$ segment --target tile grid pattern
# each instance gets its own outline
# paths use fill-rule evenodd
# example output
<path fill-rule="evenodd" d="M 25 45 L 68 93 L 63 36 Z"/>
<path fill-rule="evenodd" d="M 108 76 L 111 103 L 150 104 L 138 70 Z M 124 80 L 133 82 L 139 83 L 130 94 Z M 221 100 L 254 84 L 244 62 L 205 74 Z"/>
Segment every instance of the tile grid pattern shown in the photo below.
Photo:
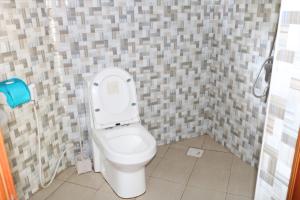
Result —
<path fill-rule="evenodd" d="M 133 199 L 140 200 L 152 200 L 156 199 L 173 200 L 184 200 L 199 199 L 222 200 L 232 200 L 236 199 L 243 200 L 249 200 L 253 198 L 254 187 L 255 179 L 250 178 L 256 176 L 256 169 L 244 163 L 219 144 L 215 143 L 208 135 L 195 138 L 186 140 L 168 145 L 159 146 L 157 156 L 146 166 L 147 186 L 147 193 Z M 39 192 L 34 195 L 30 200 L 38 200 L 66 199 L 81 200 L 80 196 L 71 195 L 74 193 L 85 192 L 88 198 L 93 200 L 99 199 L 114 200 L 119 199 L 100 176 L 100 174 L 87 174 L 78 176 L 73 168 L 69 168 L 56 178 L 57 183 L 53 187 Z M 185 154 L 189 146 L 206 149 L 202 158 L 194 158 L 186 156 Z M 181 179 L 181 174 L 176 172 L 182 168 L 181 163 L 175 162 L 175 158 L 179 156 L 185 163 L 189 162 L 188 167 L 192 170 L 182 171 L 187 175 L 188 179 Z M 219 180 L 204 175 L 210 172 L 219 175 L 218 171 L 225 171 L 224 175 Z M 163 174 L 165 162 L 173 162 L 173 164 L 168 166 L 168 172 Z M 244 175 L 242 179 L 237 179 L 241 172 Z M 70 188 L 77 191 L 71 191 L 67 192 Z M 222 184 L 215 184 L 218 182 L 222 182 Z M 207 184 L 202 184 L 204 180 Z M 222 170 L 223 167 L 227 170 Z M 212 168 L 212 171 L 207 170 Z"/>
<path fill-rule="evenodd" d="M 49 29 L 51 23 L 48 19 L 47 14 L 47 10 L 39 8 L 15 8 L 9 3 L 1 1 L 0 13 L 0 69 L 1 67 L 0 79 L 2 80 L 16 76 L 20 77 L 28 83 L 35 83 L 39 100 L 38 113 L 41 129 L 43 151 L 41 152 L 43 160 L 43 170 L 46 178 L 50 178 L 50 168 L 52 172 L 56 160 L 62 151 L 66 147 L 69 140 L 66 133 L 71 132 L 71 125 L 69 122 L 68 112 L 65 107 L 67 99 L 65 95 L 66 91 L 62 81 L 60 72 L 61 68 L 55 55 L 54 42 Z M 4 136 L 11 167 L 18 194 L 20 199 L 26 198 L 35 191 L 39 189 L 37 163 L 37 153 L 36 126 L 32 110 L 32 105 L 28 104 L 14 110 L 10 110 L 6 105 L 1 105 L 1 109 L 4 109 L 8 113 L 9 121 L 7 125 L 4 129 Z M 69 151 L 58 170 L 62 170 L 74 160 L 73 153 Z M 29 5 L 35 5 L 34 3 Z"/>
<path fill-rule="evenodd" d="M 201 5 L 208 2 L 184 1 L 176 3 L 172 1 L 165 2 L 166 5 L 154 5 L 150 2 L 136 1 L 132 6 L 128 1 L 125 5 L 122 1 L 111 2 L 107 4 L 93 5 L 87 3 L 70 5 L 66 7 L 62 4 L 51 9 L 56 20 L 58 50 L 64 67 L 64 75 L 68 90 L 68 94 L 75 103 L 69 104 L 71 115 L 79 116 L 84 123 L 86 118 L 84 102 L 84 93 L 83 89 L 84 80 L 104 68 L 113 66 L 126 69 L 134 76 L 138 90 L 140 111 L 143 122 L 161 145 L 185 137 L 191 137 L 204 132 L 205 116 L 202 111 L 206 100 L 204 92 L 207 79 L 200 77 L 205 77 L 205 61 L 209 56 L 207 35 L 210 30 L 203 26 L 206 18 L 198 11 L 206 8 Z M 194 85 L 204 86 L 201 90 Z"/>
<path fill-rule="evenodd" d="M 253 164 L 257 164 L 257 147 L 260 143 L 259 134 L 254 138 L 247 135 L 238 134 L 233 138 L 234 146 L 228 138 L 232 135 L 224 136 L 214 121 L 220 118 L 211 114 L 221 106 L 213 94 L 213 88 L 209 85 L 215 78 L 210 67 L 215 61 L 217 41 L 222 39 L 213 33 L 218 30 L 218 23 L 221 10 L 217 8 L 221 1 L 171 0 L 164 1 L 156 0 L 145 1 L 101 0 L 73 0 L 69 1 L 57 0 L 24 0 L 20 1 L 6 0 L 0 2 L 0 23 L 3 28 L 0 34 L 0 51 L 1 80 L 14 76 L 20 76 L 29 83 L 34 82 L 37 86 L 40 103 L 39 111 L 41 115 L 44 132 L 43 159 L 49 161 L 44 163 L 44 171 L 48 178 L 56 159 L 67 142 L 72 142 L 78 148 L 79 133 L 78 118 L 86 141 L 87 133 L 83 85 L 84 79 L 106 67 L 113 66 L 124 68 L 134 75 L 138 91 L 142 121 L 161 144 L 168 143 L 207 132 L 214 134 L 217 140 L 229 146 L 231 150 Z M 10 119 L 6 132 L 6 141 L 13 168 L 14 176 L 20 198 L 25 199 L 38 189 L 38 182 L 36 166 L 36 146 L 35 123 L 32 116 L 31 107 L 27 105 L 13 111 L 4 108 L 9 113 Z M 74 163 L 74 154 L 70 151 L 59 170 L 63 169 L 68 165 Z M 240 131 L 239 122 L 231 121 L 226 125 L 226 132 L 237 127 L 233 132 Z M 268 18 L 263 24 L 271 24 Z M 273 3 L 265 2 L 267 7 Z M 235 2 L 244 6 L 244 2 Z M 231 1 L 225 2 L 232 6 Z M 84 147 L 89 150 L 86 142 Z M 229 109 L 237 110 L 234 106 Z M 254 7 L 259 4 L 254 2 Z"/>
<path fill-rule="evenodd" d="M 267 110 L 267 114 L 262 148 L 259 169 L 255 200 L 266 199 L 286 199 L 294 156 L 295 147 L 298 136 L 300 124 L 300 72 L 300 5 L 299 1 L 293 0 L 288 0 L 282 2 L 281 17 L 276 47 L 274 68 L 272 76 L 269 102 Z"/>
<path fill-rule="evenodd" d="M 211 62 L 209 65 L 210 75 L 209 94 L 210 100 L 209 106 L 212 112 L 210 112 L 211 125 L 208 133 L 214 136 L 216 140 L 229 148 L 232 152 L 253 165 L 257 166 L 259 158 L 260 148 L 262 139 L 265 116 L 265 103 L 259 99 L 255 98 L 252 93 L 252 88 L 257 74 L 263 61 L 267 56 L 276 30 L 275 29 L 278 18 L 280 0 L 271 1 L 267 0 L 259 1 L 248 0 L 242 1 L 215 1 L 214 10 L 214 14 L 210 17 L 213 24 L 213 52 L 211 56 Z M 258 92 L 264 88 L 262 76 L 259 81 Z"/>
<path fill-rule="evenodd" d="M 66 2 L 58 0 L 40 1 L 28 0 L 18 1 L 9 0 L 0 2 L 0 23 L 3 28 L 0 34 L 0 51 L 1 80 L 14 76 L 21 77 L 29 83 L 35 83 L 38 91 L 39 105 L 38 111 L 40 115 L 43 129 L 42 153 L 44 174 L 47 178 L 53 170 L 57 158 L 64 148 L 66 143 L 72 142 L 78 148 L 79 132 L 78 121 L 83 124 L 84 138 L 87 139 L 87 133 L 83 86 L 84 79 L 106 67 L 112 66 L 124 68 L 134 75 L 138 91 L 142 121 L 161 144 L 167 143 L 187 137 L 191 137 L 206 132 L 206 121 L 205 116 L 207 100 L 205 92 L 207 87 L 206 70 L 206 61 L 209 57 L 210 40 L 208 38 L 209 26 L 204 26 L 207 13 L 209 13 L 209 1 L 166 1 L 162 2 L 150 1 L 90 1 L 74 0 Z M 38 179 L 36 147 L 36 130 L 31 105 L 26 105 L 14 110 L 4 108 L 9 115 L 9 122 L 5 130 L 5 137 L 14 177 L 20 199 L 26 199 L 38 189 Z M 74 164 L 74 153 L 70 151 L 64 160 L 59 170 L 64 169 L 67 165 Z M 88 152 L 87 143 L 84 144 Z M 203 9 L 207 12 L 198 12 Z M 198 84 L 202 87 L 193 87 Z"/>

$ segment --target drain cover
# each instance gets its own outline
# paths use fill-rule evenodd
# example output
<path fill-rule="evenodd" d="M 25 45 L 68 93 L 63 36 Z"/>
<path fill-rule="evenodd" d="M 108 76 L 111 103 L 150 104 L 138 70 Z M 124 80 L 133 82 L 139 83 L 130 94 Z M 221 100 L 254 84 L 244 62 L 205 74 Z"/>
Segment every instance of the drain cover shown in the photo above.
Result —
<path fill-rule="evenodd" d="M 190 156 L 199 158 L 203 155 L 204 151 L 204 150 L 197 148 L 190 147 L 187 152 L 187 156 Z"/>

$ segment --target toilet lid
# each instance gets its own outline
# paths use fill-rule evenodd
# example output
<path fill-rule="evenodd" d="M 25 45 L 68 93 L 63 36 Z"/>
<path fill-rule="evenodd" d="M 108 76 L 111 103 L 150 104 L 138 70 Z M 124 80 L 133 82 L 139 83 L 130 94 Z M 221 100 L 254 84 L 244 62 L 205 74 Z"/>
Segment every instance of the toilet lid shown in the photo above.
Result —
<path fill-rule="evenodd" d="M 91 83 L 91 111 L 93 114 L 94 127 L 98 129 L 117 126 L 119 125 L 133 123 L 139 121 L 139 117 L 137 101 L 135 84 L 131 75 L 127 72 L 121 69 L 113 67 L 114 68 L 107 68 L 102 71 L 96 75 L 93 79 Z"/>

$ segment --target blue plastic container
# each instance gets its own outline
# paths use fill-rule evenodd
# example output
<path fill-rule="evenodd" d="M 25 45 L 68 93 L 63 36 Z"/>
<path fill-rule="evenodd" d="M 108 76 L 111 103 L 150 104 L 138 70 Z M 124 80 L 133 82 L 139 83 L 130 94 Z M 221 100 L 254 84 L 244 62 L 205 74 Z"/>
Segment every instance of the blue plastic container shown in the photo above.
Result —
<path fill-rule="evenodd" d="M 16 78 L 12 78 L 2 82 L 0 82 L 0 92 L 4 94 L 6 97 L 7 102 L 10 107 L 13 108 L 20 106 L 30 101 L 31 99 L 30 91 L 28 87 L 24 81 L 20 79 Z"/>

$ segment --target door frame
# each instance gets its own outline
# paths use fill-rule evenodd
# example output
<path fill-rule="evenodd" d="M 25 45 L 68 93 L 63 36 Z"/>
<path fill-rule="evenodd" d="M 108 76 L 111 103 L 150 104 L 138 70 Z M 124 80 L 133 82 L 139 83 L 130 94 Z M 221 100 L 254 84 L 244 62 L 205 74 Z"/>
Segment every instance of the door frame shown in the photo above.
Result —
<path fill-rule="evenodd" d="M 294 159 L 292 168 L 290 181 L 289 185 L 288 190 L 287 200 L 293 200 L 296 189 L 296 184 L 299 184 L 300 174 L 300 136 L 300 130 L 299 128 L 298 135 L 298 136 L 295 149 Z"/>

